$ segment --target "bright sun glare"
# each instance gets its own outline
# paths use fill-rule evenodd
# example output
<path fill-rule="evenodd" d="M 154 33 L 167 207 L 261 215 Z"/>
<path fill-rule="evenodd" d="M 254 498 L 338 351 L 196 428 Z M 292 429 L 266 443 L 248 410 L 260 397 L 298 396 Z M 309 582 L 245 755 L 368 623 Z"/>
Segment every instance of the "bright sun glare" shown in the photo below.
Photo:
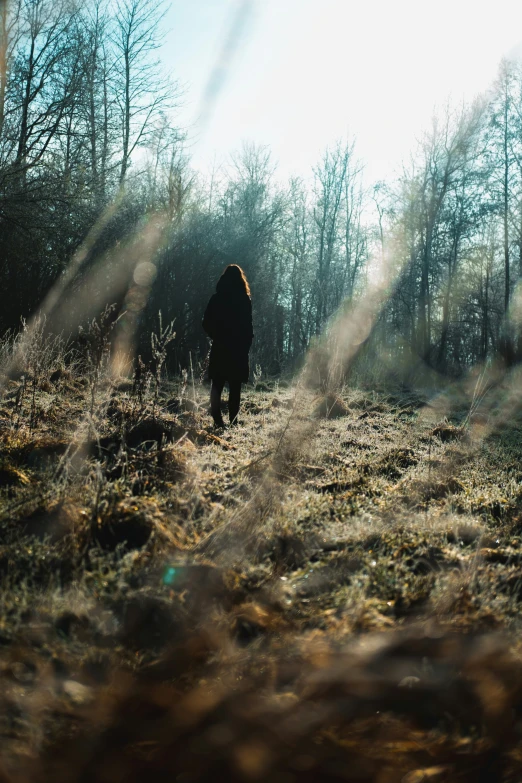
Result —
<path fill-rule="evenodd" d="M 171 68 L 187 89 L 182 121 L 190 126 L 195 163 L 204 169 L 214 157 L 225 157 L 245 140 L 269 145 L 284 176 L 294 173 L 306 175 L 324 148 L 336 138 L 356 135 L 358 152 L 365 159 L 371 179 L 385 178 L 405 160 L 428 124 L 435 107 L 448 101 L 469 101 L 492 85 L 501 57 L 517 55 L 522 39 L 522 6 L 503 0 L 496 4 L 494 13 L 484 13 L 470 0 L 418 3 L 408 0 L 359 3 L 334 0 L 265 0 L 261 2 L 238 0 L 198 0 L 192 3 L 174 3 L 166 20 L 169 30 L 165 49 Z M 222 86 L 203 128 L 197 123 L 201 102 L 217 63 Z M 239 35 L 223 69 L 224 51 L 235 24 Z M 245 17 L 237 24 L 238 13 Z"/>

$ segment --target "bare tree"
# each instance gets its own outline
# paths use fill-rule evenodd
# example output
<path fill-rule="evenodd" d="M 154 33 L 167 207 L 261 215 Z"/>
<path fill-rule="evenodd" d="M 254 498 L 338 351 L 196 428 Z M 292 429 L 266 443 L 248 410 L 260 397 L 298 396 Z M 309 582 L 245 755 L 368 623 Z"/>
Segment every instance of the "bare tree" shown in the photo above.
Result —
<path fill-rule="evenodd" d="M 509 317 L 509 308 L 511 293 L 511 245 L 512 241 L 510 227 L 515 187 L 515 154 L 514 147 L 517 141 L 515 130 L 516 125 L 515 98 L 514 92 L 515 84 L 515 70 L 513 64 L 505 59 L 501 64 L 490 107 L 490 121 L 487 151 L 490 167 L 490 181 L 495 198 L 496 205 L 502 224 L 504 276 L 504 322 L 500 348 L 506 362 L 512 364 L 514 357 L 514 342 Z"/>
<path fill-rule="evenodd" d="M 93 4 L 86 7 L 82 15 L 81 23 L 84 40 L 82 54 L 82 74 L 83 80 L 80 107 L 81 120 L 84 127 L 83 138 L 88 154 L 88 165 L 90 173 L 90 181 L 94 199 L 102 203 L 106 200 L 111 173 L 116 169 L 113 160 L 116 148 L 117 137 L 114 99 L 111 88 L 111 79 L 114 69 L 114 58 L 111 51 L 109 36 L 111 25 L 111 19 L 109 9 L 105 0 L 96 0 Z"/>
<path fill-rule="evenodd" d="M 346 176 L 352 148 L 338 143 L 332 150 L 326 150 L 320 165 L 314 169 L 316 203 L 314 209 L 314 217 L 318 239 L 316 288 L 317 303 L 316 308 L 316 322 L 315 327 L 316 333 L 320 332 L 328 314 L 331 282 L 330 273 L 338 239 L 339 221 Z"/>
<path fill-rule="evenodd" d="M 25 172 L 41 160 L 58 131 L 68 104 L 74 93 L 75 85 L 74 81 L 75 67 L 71 68 L 71 61 L 75 56 L 71 33 L 77 9 L 65 0 L 53 4 L 46 0 L 23 0 L 21 11 L 21 42 L 13 66 L 9 82 L 10 98 L 10 129 L 15 146 L 15 157 L 14 164 L 18 170 Z"/>
<path fill-rule="evenodd" d="M 313 277 L 311 231 L 311 213 L 309 203 L 309 195 L 301 179 L 294 179 L 290 182 L 288 198 L 288 217 L 285 223 L 284 246 L 288 259 L 285 264 L 288 307 L 288 354 L 290 359 L 294 360 L 303 354 L 311 337 L 312 313 L 312 303 L 311 292 L 313 288 Z"/>
<path fill-rule="evenodd" d="M 10 2 L 3 0 L 0 4 L 0 139 L 4 130 L 4 122 L 6 107 L 6 95 L 9 72 L 12 66 L 14 54 L 20 41 L 21 31 L 21 13 L 23 0 L 13 0 Z"/>
<path fill-rule="evenodd" d="M 156 120 L 161 113 L 173 108 L 178 97 L 177 89 L 162 76 L 160 63 L 154 54 L 161 45 L 160 23 L 165 13 L 164 3 L 153 0 L 119 0 L 116 9 L 113 37 L 116 54 L 114 77 L 115 96 L 118 113 L 118 122 L 121 140 L 121 151 L 119 180 L 122 185 L 125 181 L 133 153 L 146 143 Z"/>

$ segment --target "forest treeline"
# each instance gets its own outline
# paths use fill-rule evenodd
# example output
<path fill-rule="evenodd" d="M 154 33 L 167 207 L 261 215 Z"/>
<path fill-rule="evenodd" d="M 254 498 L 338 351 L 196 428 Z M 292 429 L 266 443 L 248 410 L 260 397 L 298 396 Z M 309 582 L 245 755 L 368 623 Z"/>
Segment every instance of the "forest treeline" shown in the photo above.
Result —
<path fill-rule="evenodd" d="M 95 0 L 87 4 L 66 0 L 13 0 L 0 5 L 0 284 L 1 288 L 0 331 L 15 327 L 34 312 L 83 247 L 86 251 L 67 287 L 72 302 L 80 300 L 87 279 L 93 310 L 115 300 L 123 310 L 131 302 L 139 312 L 139 333 L 145 342 L 161 311 L 164 322 L 175 320 L 174 362 L 177 370 L 202 359 L 208 346 L 200 326 L 203 310 L 226 263 L 238 263 L 244 268 L 252 286 L 255 334 L 252 365 L 274 374 L 296 366 L 311 343 L 338 309 L 364 297 L 367 284 L 385 267 L 388 280 L 387 299 L 373 331 L 373 346 L 380 356 L 415 356 L 440 371 L 455 374 L 479 361 L 500 356 L 509 365 L 522 355 L 518 324 L 520 318 L 519 285 L 522 275 L 522 73 L 518 64 L 503 61 L 491 91 L 472 106 L 441 110 L 394 181 L 367 184 L 353 141 L 333 143 L 319 158 L 309 177 L 281 182 L 268 149 L 247 144 L 227 163 L 204 175 L 192 170 L 185 135 L 176 124 L 176 106 L 183 98 L 175 82 L 164 77 L 159 55 L 162 7 L 152 0 Z M 148 257 L 139 258 L 140 236 L 161 215 L 162 237 Z M 132 260 L 122 275 L 122 246 Z M 128 298 L 142 276 L 141 295 Z"/>

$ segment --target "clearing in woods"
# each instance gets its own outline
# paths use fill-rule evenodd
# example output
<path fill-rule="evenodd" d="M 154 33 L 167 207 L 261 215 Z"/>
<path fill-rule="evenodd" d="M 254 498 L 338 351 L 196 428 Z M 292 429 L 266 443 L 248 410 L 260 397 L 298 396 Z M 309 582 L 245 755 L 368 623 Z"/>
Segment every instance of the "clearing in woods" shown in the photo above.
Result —
<path fill-rule="evenodd" d="M 521 417 L 514 397 L 518 375 L 474 399 L 474 384 L 450 387 L 439 393 L 372 392 L 346 388 L 337 395 L 322 395 L 280 382 L 260 383 L 244 392 L 240 426 L 217 433 L 210 426 L 206 388 L 165 382 L 155 395 L 143 396 L 126 380 L 98 383 L 94 415 L 89 414 L 93 393 L 86 378 L 62 367 L 32 379 L 7 381 L 0 407 L 0 472 L 2 597 L 0 639 L 3 762 L 9 773 L 73 780 L 58 762 L 63 755 L 78 771 L 130 746 L 141 760 L 131 773 L 119 755 L 117 763 L 136 781 L 147 757 L 148 772 L 169 766 L 135 747 L 168 741 L 149 736 L 140 721 L 153 704 L 164 720 L 186 781 L 214 774 L 216 757 L 230 779 L 251 780 L 288 769 L 327 776 L 326 756 L 344 765 L 356 755 L 362 765 L 353 780 L 374 780 L 382 767 L 390 770 L 387 780 L 421 780 L 417 770 L 442 769 L 445 777 L 476 773 L 476 762 L 496 750 L 491 774 L 503 776 L 514 758 L 513 710 L 502 684 L 503 672 L 520 680 L 516 638 L 520 623 L 522 510 Z M 203 700 L 183 730 L 199 737 L 209 766 L 193 772 L 194 757 L 181 754 L 185 741 L 173 705 L 197 692 Z M 144 701 L 134 712 L 132 734 L 113 747 L 104 735 L 138 689 Z M 78 762 L 79 745 L 62 743 L 95 734 L 104 750 Z M 205 734 L 200 721 L 216 722 L 221 710 L 216 737 Z M 280 727 L 267 737 L 266 709 Z M 504 733 L 492 728 L 499 714 L 510 725 Z M 251 720 L 239 743 L 237 722 Z M 491 642 L 492 630 L 505 632 L 501 642 Z"/>

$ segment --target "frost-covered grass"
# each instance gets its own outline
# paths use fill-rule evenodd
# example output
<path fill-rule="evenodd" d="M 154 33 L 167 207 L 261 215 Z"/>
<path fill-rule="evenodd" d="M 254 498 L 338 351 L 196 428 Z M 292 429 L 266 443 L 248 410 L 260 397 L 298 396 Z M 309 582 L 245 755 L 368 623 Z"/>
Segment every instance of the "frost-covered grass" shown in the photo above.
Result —
<path fill-rule="evenodd" d="M 517 764 L 519 681 L 518 647 L 522 521 L 522 423 L 514 392 L 517 378 L 491 390 L 477 406 L 464 388 L 448 388 L 441 394 L 349 389 L 325 396 L 289 383 L 263 382 L 245 391 L 239 427 L 219 432 L 211 428 L 206 388 L 165 381 L 155 395 L 127 380 L 100 375 L 94 390 L 77 363 L 71 370 L 52 356 L 38 376 L 6 380 L 0 405 L 0 573 L 2 578 L 0 649 L 2 761 L 11 779 L 95 780 L 202 779 L 334 779 L 361 780 L 421 780 L 421 769 L 433 780 L 476 780 L 477 764 L 492 763 L 490 779 L 507 779 Z"/>

